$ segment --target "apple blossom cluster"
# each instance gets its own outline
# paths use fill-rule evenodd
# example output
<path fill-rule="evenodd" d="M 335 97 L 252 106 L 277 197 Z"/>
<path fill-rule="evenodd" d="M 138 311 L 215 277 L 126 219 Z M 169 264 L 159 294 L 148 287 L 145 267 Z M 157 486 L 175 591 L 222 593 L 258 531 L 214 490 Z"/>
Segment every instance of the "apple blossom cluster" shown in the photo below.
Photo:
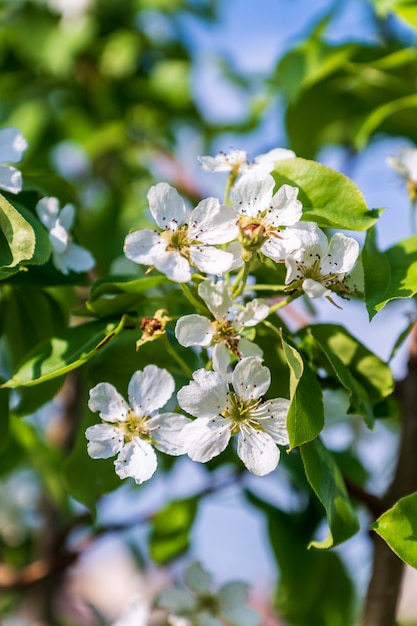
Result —
<path fill-rule="evenodd" d="M 249 592 L 249 587 L 247 583 L 239 581 L 231 581 L 221 586 L 218 590 L 214 589 L 211 576 L 197 561 L 189 565 L 184 573 L 184 585 L 177 584 L 162 590 L 154 603 L 159 612 L 164 611 L 165 615 L 163 623 L 167 623 L 173 626 L 259 626 L 261 619 L 259 614 L 247 604 Z M 138 596 L 134 598 L 122 615 L 112 626 L 149 626 L 152 610 L 150 603 Z"/>
<path fill-rule="evenodd" d="M 147 195 L 150 212 L 157 228 L 136 230 L 126 236 L 124 250 L 126 257 L 138 264 L 148 266 L 148 272 L 155 269 L 180 286 L 194 311 L 175 320 L 174 335 L 179 344 L 199 354 L 203 366 L 192 373 L 178 357 L 177 360 L 191 381 L 178 390 L 174 401 L 175 380 L 167 370 L 150 365 L 134 373 L 128 387 L 129 404 L 110 383 L 99 383 L 90 392 L 89 409 L 99 413 L 102 423 L 87 428 L 88 452 L 93 459 L 115 457 L 115 472 L 122 478 L 131 477 L 139 484 L 151 477 L 158 466 L 154 448 L 170 455 L 186 455 L 194 461 L 205 463 L 222 453 L 232 441 L 238 456 L 252 474 L 263 476 L 275 470 L 279 462 L 280 448 L 289 444 L 286 422 L 290 404 L 289 398 L 268 398 L 271 379 L 270 370 L 263 363 L 263 352 L 254 339 L 257 325 L 269 323 L 266 318 L 302 294 L 310 298 L 325 297 L 333 303 L 332 294 L 348 297 L 350 290 L 347 281 L 360 253 L 357 240 L 337 232 L 329 239 L 315 222 L 303 221 L 303 208 L 297 187 L 284 184 L 277 189 L 272 172 L 276 161 L 295 158 L 293 151 L 275 149 L 250 161 L 244 151 L 200 157 L 203 169 L 214 172 L 229 172 L 224 201 L 210 196 L 191 209 L 172 186 L 163 182 L 151 187 Z M 280 302 L 251 297 L 251 269 L 266 259 L 273 264 L 285 266 L 285 281 Z M 140 325 L 144 335 L 137 345 L 164 337 L 165 325 L 173 319 L 163 310 Z M 168 404 L 173 410 L 160 412 Z"/>

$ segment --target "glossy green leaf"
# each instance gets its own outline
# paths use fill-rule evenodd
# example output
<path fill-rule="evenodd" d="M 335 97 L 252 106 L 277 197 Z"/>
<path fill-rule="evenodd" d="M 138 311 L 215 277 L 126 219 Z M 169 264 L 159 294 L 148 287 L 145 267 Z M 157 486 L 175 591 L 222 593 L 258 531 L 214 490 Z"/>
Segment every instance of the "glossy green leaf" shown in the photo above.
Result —
<path fill-rule="evenodd" d="M 103 317 L 125 313 L 130 311 L 146 299 L 145 298 L 149 291 L 169 281 L 165 276 L 156 276 L 131 280 L 130 276 L 128 280 L 119 280 L 115 281 L 114 277 L 110 279 L 102 279 L 93 284 L 91 290 L 89 299 L 81 309 L 77 311 L 77 315 L 99 317 Z"/>
<path fill-rule="evenodd" d="M 378 518 L 378 520 L 369 527 L 379 534 L 387 543 L 394 552 L 404 561 L 413 567 L 417 569 L 417 492 L 400 499 L 395 505 Z"/>
<path fill-rule="evenodd" d="M 368 229 L 375 224 L 379 215 L 378 210 L 369 210 L 363 194 L 352 180 L 340 173 L 317 162 L 299 158 L 277 161 L 273 175 L 278 185 L 288 184 L 299 188 L 298 198 L 303 203 L 303 220 L 316 222 L 322 227 L 339 228 L 360 231 Z"/>
<path fill-rule="evenodd" d="M 362 255 L 363 261 L 365 281 L 365 301 L 370 319 L 386 305 L 389 301 L 400 298 L 412 298 L 417 292 L 417 236 L 413 236 L 396 244 L 383 252 L 378 250 L 374 233 L 370 232 L 367 237 Z"/>
<path fill-rule="evenodd" d="M 282 344 L 285 356 L 290 369 L 290 396 L 291 402 L 287 420 L 287 426 L 289 435 L 290 449 L 312 440 L 320 433 L 324 425 L 324 413 L 321 389 L 315 375 L 296 348 L 282 338 Z"/>
<path fill-rule="evenodd" d="M 123 320 L 119 323 L 93 322 L 73 327 L 62 333 L 43 342 L 27 355 L 11 379 L 2 386 L 9 388 L 35 385 L 63 375 L 79 367 L 98 354 L 123 328 Z"/>
<path fill-rule="evenodd" d="M 31 226 L 35 235 L 35 248 L 32 257 L 24 264 L 37 265 L 41 265 L 47 262 L 51 253 L 51 247 L 48 232 L 34 214 L 24 207 L 18 204 L 19 211 L 24 218 Z"/>
<path fill-rule="evenodd" d="M 189 545 L 191 528 L 197 512 L 198 506 L 198 498 L 193 497 L 186 499 L 173 501 L 166 506 L 153 517 L 150 539 L 150 553 L 154 561 L 158 563 L 164 563 L 178 556 L 188 549 Z"/>
<path fill-rule="evenodd" d="M 36 241 L 34 230 L 27 220 L 10 204 L 2 194 L 0 194 L 0 231 L 7 245 L 7 250 L 0 239 L 0 265 L 4 268 L 13 268 L 25 261 L 31 260 L 35 253 Z"/>
<path fill-rule="evenodd" d="M 354 602 L 354 589 L 353 584 L 338 554 L 332 551 L 307 550 L 306 545 L 310 539 L 309 532 L 311 513 L 310 508 L 301 513 L 286 513 L 268 504 L 252 494 L 249 494 L 249 501 L 265 514 L 267 519 L 269 536 L 273 553 L 276 559 L 279 573 L 275 602 L 277 613 L 290 624 L 296 626 L 351 626 L 355 623 L 353 618 Z"/>
<path fill-rule="evenodd" d="M 351 537 L 360 529 L 356 514 L 348 496 L 343 478 L 339 468 L 331 453 L 326 449 L 320 440 L 316 439 L 312 442 L 302 445 L 300 450 L 307 477 L 313 489 L 325 508 L 329 529 L 329 535 L 322 541 L 312 541 L 309 546 L 321 549 L 327 549 L 339 544 Z"/>
<path fill-rule="evenodd" d="M 372 427 L 374 422 L 373 407 L 391 394 L 394 389 L 394 381 L 392 372 L 389 366 L 354 337 L 342 326 L 330 324 L 317 324 L 309 327 L 308 331 L 314 338 L 317 344 L 325 355 L 332 369 L 339 381 L 350 393 L 350 403 L 349 412 L 359 414 L 363 416 L 368 426 Z"/>

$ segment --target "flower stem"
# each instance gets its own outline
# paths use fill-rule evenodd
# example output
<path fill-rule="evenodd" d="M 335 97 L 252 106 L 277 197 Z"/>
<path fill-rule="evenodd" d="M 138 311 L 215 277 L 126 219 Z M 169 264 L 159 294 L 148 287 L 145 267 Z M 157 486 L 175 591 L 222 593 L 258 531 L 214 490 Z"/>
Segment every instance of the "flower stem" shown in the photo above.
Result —
<path fill-rule="evenodd" d="M 229 174 L 226 185 L 224 196 L 224 204 L 229 204 L 230 194 L 230 192 L 235 182 L 237 177 L 237 173 L 233 171 L 232 170 Z"/>
<path fill-rule="evenodd" d="M 192 370 L 187 364 L 180 356 L 170 343 L 170 342 L 166 334 L 161 336 L 161 340 L 165 348 L 170 356 L 177 362 L 181 369 L 188 378 L 192 379 Z"/>
<path fill-rule="evenodd" d="M 283 308 L 288 305 L 291 301 L 295 300 L 298 296 L 299 295 L 291 295 L 286 298 L 271 306 L 270 309 L 270 314 L 275 312 Z"/>
<path fill-rule="evenodd" d="M 238 275 L 235 287 L 233 291 L 233 298 L 238 297 L 244 291 L 249 273 L 251 262 L 250 264 L 250 260 L 246 261 L 244 266 Z"/>
<path fill-rule="evenodd" d="M 188 301 L 199 311 L 205 314 L 206 314 L 206 309 L 202 304 L 194 295 L 189 287 L 184 283 L 180 283 L 181 288 Z"/>

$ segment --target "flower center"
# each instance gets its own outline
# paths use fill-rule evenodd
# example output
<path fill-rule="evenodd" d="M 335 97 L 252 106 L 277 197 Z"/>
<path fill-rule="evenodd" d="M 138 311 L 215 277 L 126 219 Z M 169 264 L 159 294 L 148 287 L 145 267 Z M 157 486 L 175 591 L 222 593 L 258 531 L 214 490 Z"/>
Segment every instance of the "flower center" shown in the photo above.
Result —
<path fill-rule="evenodd" d="M 150 442 L 151 438 L 149 434 L 151 430 L 147 424 L 150 418 L 149 416 L 138 416 L 133 409 L 129 408 L 126 420 L 120 423 L 120 426 L 124 432 L 124 436 L 125 442 L 129 442 L 135 437 L 139 437 L 146 440 Z"/>
<path fill-rule="evenodd" d="M 225 343 L 228 349 L 239 358 L 241 355 L 238 349 L 239 340 L 241 338 L 236 329 L 230 321 L 225 319 L 220 320 L 216 320 L 213 322 L 216 329 L 216 331 L 213 337 L 213 343 Z"/>
<path fill-rule="evenodd" d="M 189 250 L 190 242 L 188 238 L 188 225 L 182 225 L 177 229 L 173 231 L 168 229 L 161 233 L 161 237 L 167 241 L 167 251 L 176 251 L 180 253 L 183 257 L 188 258 L 189 256 Z"/>
<path fill-rule="evenodd" d="M 248 401 L 244 400 L 239 396 L 232 392 L 228 392 L 227 396 L 226 407 L 221 414 L 224 417 L 230 419 L 233 423 L 231 430 L 232 435 L 237 434 L 243 426 L 248 425 L 253 428 L 260 429 L 259 424 L 253 420 L 251 413 L 252 410 L 258 407 L 261 402 L 261 399 L 253 399 Z"/>

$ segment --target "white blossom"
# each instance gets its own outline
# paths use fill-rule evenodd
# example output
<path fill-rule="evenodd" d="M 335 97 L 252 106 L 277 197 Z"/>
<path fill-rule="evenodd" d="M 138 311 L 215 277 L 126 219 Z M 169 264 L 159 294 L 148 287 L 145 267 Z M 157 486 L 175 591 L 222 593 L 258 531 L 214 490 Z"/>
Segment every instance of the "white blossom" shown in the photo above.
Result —
<path fill-rule="evenodd" d="M 202 165 L 202 169 L 213 172 L 223 172 L 232 171 L 238 174 L 241 170 L 241 168 L 246 166 L 248 161 L 248 156 L 246 152 L 242 150 L 232 150 L 228 153 L 220 152 L 215 156 L 199 156 L 198 159 Z"/>
<path fill-rule="evenodd" d="M 301 242 L 301 246 L 291 254 L 286 257 L 285 262 L 287 269 L 285 283 L 296 289 L 302 289 L 311 299 L 322 296 L 329 297 L 333 290 L 340 295 L 348 291 L 345 282 L 346 274 L 352 270 L 357 260 L 359 253 L 359 245 L 356 240 L 341 233 L 334 234 L 329 242 L 326 236 L 315 223 L 306 222 L 299 225 L 295 231 Z"/>
<path fill-rule="evenodd" d="M 401 147 L 398 152 L 397 156 L 388 156 L 387 159 L 388 164 L 403 177 L 407 181 L 417 185 L 417 148 L 407 147 Z"/>
<path fill-rule="evenodd" d="M 230 288 L 226 281 L 221 280 L 216 283 L 205 279 L 198 287 L 199 294 L 206 304 L 214 319 L 212 320 L 205 316 L 197 314 L 191 314 L 180 318 L 176 324 L 175 333 L 178 342 L 185 347 L 196 346 L 208 347 L 214 345 L 212 357 L 214 369 L 225 377 L 230 361 L 229 351 L 239 358 L 250 356 L 263 356 L 262 350 L 254 343 L 241 335 L 242 330 L 247 327 L 253 327 L 267 317 L 269 313 L 269 307 L 264 299 L 254 299 L 240 310 L 234 303 Z"/>
<path fill-rule="evenodd" d="M 288 227 L 298 223 L 302 215 L 302 203 L 297 199 L 298 188 L 283 184 L 274 195 L 275 180 L 271 175 L 265 172 L 254 171 L 242 176 L 233 189 L 232 194 L 233 203 L 239 214 L 239 226 L 241 234 L 241 241 L 244 248 L 261 251 L 264 255 L 276 261 L 283 260 L 287 254 L 299 246 L 299 242 L 294 229 Z"/>
<path fill-rule="evenodd" d="M 230 270 L 234 260 L 233 255 L 214 246 L 234 240 L 238 232 L 236 211 L 232 207 L 222 204 L 215 198 L 208 198 L 201 201 L 195 209 L 188 213 L 185 204 L 176 190 L 166 183 L 160 183 L 150 189 L 148 196 L 151 213 L 162 232 L 156 232 L 148 229 L 138 230 L 126 236 L 124 248 L 125 255 L 136 263 L 154 266 L 172 280 L 178 282 L 188 282 L 191 277 L 191 266 L 207 274 L 221 275 Z"/>
<path fill-rule="evenodd" d="M 247 152 L 242 150 L 232 150 L 227 153 L 221 151 L 215 156 L 202 156 L 198 157 L 203 169 L 212 172 L 230 172 L 236 175 L 255 170 L 262 171 L 269 173 L 274 169 L 274 165 L 277 161 L 296 157 L 295 153 L 291 150 L 282 148 L 274 148 L 268 152 L 255 157 L 253 162 L 249 162 Z"/>
<path fill-rule="evenodd" d="M 256 611 L 247 605 L 249 588 L 247 583 L 236 581 L 224 584 L 221 588 L 215 591 L 211 575 L 196 561 L 188 567 L 184 575 L 185 588 L 174 586 L 162 591 L 158 599 L 158 606 L 169 611 L 168 622 L 174 626 L 189 626 L 193 625 L 204 626 L 256 626 L 260 625 L 260 616 Z"/>
<path fill-rule="evenodd" d="M 24 152 L 28 145 L 25 139 L 18 129 L 11 127 L 0 129 L 0 188 L 12 193 L 16 194 L 20 192 L 22 188 L 22 179 L 20 171 L 13 167 L 2 164 L 5 163 L 16 163 L 20 161 Z"/>
<path fill-rule="evenodd" d="M 42 223 L 49 232 L 49 236 L 52 252 L 52 260 L 57 269 L 64 274 L 68 274 L 70 270 L 77 272 L 84 272 L 90 270 L 95 264 L 95 260 L 89 251 L 82 247 L 74 243 L 70 231 L 74 221 L 75 215 L 75 209 L 73 205 L 67 204 L 60 210 L 58 198 L 53 197 L 44 197 L 36 204 L 36 211 L 39 218 Z"/>
<path fill-rule="evenodd" d="M 127 607 L 126 609 L 118 620 L 111 625 L 113 626 L 148 626 L 149 622 L 149 606 L 140 598 L 135 598 Z"/>
<path fill-rule="evenodd" d="M 90 390 L 90 398 L 88 404 L 91 411 L 99 413 L 102 423 L 88 427 L 85 434 L 89 441 L 87 450 L 92 459 L 107 458 L 118 455 L 114 463 L 116 472 L 121 478 L 132 477 L 138 485 L 149 479 L 154 473 L 157 467 L 157 458 L 152 446 L 165 453 L 175 456 L 185 453 L 182 438 L 182 430 L 186 424 L 191 423 L 189 419 L 177 413 L 159 413 L 158 409 L 164 406 L 171 397 L 175 387 L 174 379 L 169 372 L 154 365 L 148 365 L 141 371 L 136 371 L 129 382 L 128 391 L 129 405 L 112 384 L 106 382 L 100 383 Z"/>
<path fill-rule="evenodd" d="M 271 472 L 278 466 L 280 451 L 276 444 L 288 445 L 288 436 L 286 425 L 286 418 L 289 407 L 289 400 L 280 398 L 269 400 L 262 399 L 270 385 L 270 370 L 264 366 L 258 357 L 246 357 L 238 362 L 233 372 L 230 386 L 217 372 L 200 369 L 193 373 L 193 380 L 186 386 L 179 390 L 177 397 L 181 409 L 198 418 L 184 428 L 183 439 L 187 453 L 192 460 L 206 462 L 221 453 L 227 446 L 232 436 L 237 435 L 237 453 L 249 471 L 260 477 Z"/>

